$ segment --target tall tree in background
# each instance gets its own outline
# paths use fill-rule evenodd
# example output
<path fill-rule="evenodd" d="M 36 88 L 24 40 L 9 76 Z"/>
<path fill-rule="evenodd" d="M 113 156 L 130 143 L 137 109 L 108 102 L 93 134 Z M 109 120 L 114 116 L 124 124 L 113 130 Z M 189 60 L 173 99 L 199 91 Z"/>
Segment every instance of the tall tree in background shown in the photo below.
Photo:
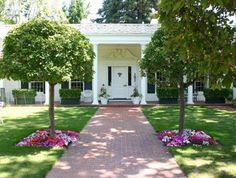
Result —
<path fill-rule="evenodd" d="M 69 22 L 69 23 L 73 24 L 80 23 L 83 18 L 87 17 L 88 13 L 88 9 L 87 11 L 89 5 L 88 4 L 86 8 L 84 5 L 84 1 L 82 0 L 71 0 L 68 10 L 64 5 L 64 9 L 63 9 L 66 14 L 67 18 Z"/>
<path fill-rule="evenodd" d="M 157 9 L 157 1 L 159 0 L 106 0 L 103 2 L 103 6 L 102 8 L 98 10 L 98 14 L 102 17 L 96 19 L 95 21 L 99 23 L 140 23 L 144 22 L 145 23 L 149 23 L 151 20 L 151 13 Z"/>
<path fill-rule="evenodd" d="M 0 0 L 0 22 L 4 22 L 3 14 L 4 4 L 4 0 Z"/>
<path fill-rule="evenodd" d="M 29 20 L 29 19 L 42 18 L 66 23 L 67 19 L 64 13 L 61 8 L 61 4 L 58 1 L 54 0 L 49 1 L 47 0 L 3 0 L 4 7 L 2 12 L 2 16 L 5 22 L 8 23 L 12 23 L 14 24 Z"/>

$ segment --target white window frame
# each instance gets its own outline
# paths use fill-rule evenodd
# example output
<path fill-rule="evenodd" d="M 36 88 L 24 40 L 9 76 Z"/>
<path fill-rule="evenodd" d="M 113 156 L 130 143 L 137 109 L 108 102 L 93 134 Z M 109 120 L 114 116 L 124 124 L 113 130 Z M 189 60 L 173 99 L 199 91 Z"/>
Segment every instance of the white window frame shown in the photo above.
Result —
<path fill-rule="evenodd" d="M 41 81 L 33 81 L 29 82 L 29 89 L 32 89 L 32 83 L 38 83 L 36 82 L 41 83 L 43 84 L 43 91 L 41 91 L 35 90 L 38 92 L 45 93 L 45 89 L 46 91 L 45 86 L 45 82 Z"/>

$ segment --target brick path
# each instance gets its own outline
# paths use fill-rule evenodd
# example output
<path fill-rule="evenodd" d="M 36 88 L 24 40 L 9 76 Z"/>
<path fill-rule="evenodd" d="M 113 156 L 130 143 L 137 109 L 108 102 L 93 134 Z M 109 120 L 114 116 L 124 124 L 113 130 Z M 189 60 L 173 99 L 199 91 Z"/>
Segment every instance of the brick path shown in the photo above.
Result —
<path fill-rule="evenodd" d="M 105 108 L 100 108 L 96 114 L 82 132 L 80 136 L 81 138 L 78 144 L 70 147 L 61 158 L 54 166 L 47 176 L 47 178 L 84 178 L 82 177 L 89 178 L 140 178 L 163 177 L 170 178 L 185 177 L 175 161 L 171 156 L 167 150 L 157 138 L 154 131 L 142 113 L 139 108 L 112 107 L 108 108 L 104 107 Z"/>

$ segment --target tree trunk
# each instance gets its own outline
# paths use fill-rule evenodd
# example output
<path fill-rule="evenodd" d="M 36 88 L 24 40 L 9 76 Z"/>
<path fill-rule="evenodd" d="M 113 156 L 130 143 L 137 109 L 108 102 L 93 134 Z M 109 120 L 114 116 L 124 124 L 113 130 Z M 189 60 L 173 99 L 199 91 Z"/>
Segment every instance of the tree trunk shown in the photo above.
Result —
<path fill-rule="evenodd" d="M 55 84 L 49 83 L 49 120 L 50 132 L 50 136 L 54 137 L 55 135 L 55 126 L 54 111 L 54 88 Z"/>
<path fill-rule="evenodd" d="M 184 128 L 185 116 L 185 102 L 184 89 L 185 91 L 184 83 L 182 82 L 180 82 L 179 94 L 180 98 L 180 105 L 179 120 L 179 135 L 182 135 L 183 133 Z"/>

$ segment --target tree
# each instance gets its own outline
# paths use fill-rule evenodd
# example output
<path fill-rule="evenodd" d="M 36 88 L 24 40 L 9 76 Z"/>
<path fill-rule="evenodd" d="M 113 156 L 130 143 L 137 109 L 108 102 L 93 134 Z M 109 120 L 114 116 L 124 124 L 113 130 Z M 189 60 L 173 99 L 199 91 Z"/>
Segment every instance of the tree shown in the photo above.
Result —
<path fill-rule="evenodd" d="M 68 9 L 67 10 L 65 6 L 64 8 L 64 12 L 66 13 L 68 21 L 69 21 L 69 23 L 73 24 L 80 23 L 83 18 L 87 17 L 88 13 L 87 8 L 84 7 L 84 1 L 82 0 L 71 0 L 71 1 L 70 5 Z"/>
<path fill-rule="evenodd" d="M 143 72 L 147 72 L 147 74 L 153 74 L 157 72 L 157 71 L 161 73 L 161 75 L 165 77 L 167 81 L 167 85 L 172 86 L 178 86 L 179 90 L 180 105 L 179 124 L 179 132 L 180 136 L 183 133 L 185 117 L 185 104 L 184 91 L 188 86 L 193 84 L 196 80 L 200 79 L 204 79 L 204 75 L 199 75 L 199 67 L 200 63 L 192 57 L 188 55 L 184 56 L 181 52 L 180 48 L 177 43 L 173 45 L 171 49 L 169 46 L 166 46 L 166 42 L 175 34 L 170 34 L 162 29 L 158 29 L 153 36 L 144 53 L 144 58 L 140 62 L 140 66 Z M 163 83 L 158 83 L 159 81 L 155 79 L 155 75 L 148 75 L 151 81 L 156 81 L 160 86 Z"/>
<path fill-rule="evenodd" d="M 180 48 L 183 53 L 188 53 L 196 57 L 196 60 L 201 60 L 200 73 L 210 73 L 211 76 L 219 77 L 223 80 L 216 80 L 218 86 L 223 85 L 229 87 L 233 81 L 236 86 L 236 75 L 235 71 L 236 65 L 236 36 L 234 35 L 236 32 L 236 26 L 231 25 L 233 22 L 230 17 L 236 16 L 236 0 L 214 0 L 210 1 L 206 0 L 197 0 L 187 1 L 183 0 L 175 1 L 161 0 L 159 6 L 159 12 L 160 22 L 163 28 L 170 33 L 175 34 L 168 41 L 169 44 L 177 44 L 182 46 Z"/>
<path fill-rule="evenodd" d="M 110 0 L 106 0 L 103 2 L 103 6 L 102 8 L 98 10 L 98 14 L 102 17 L 96 19 L 95 21 L 99 23 L 143 23 L 141 22 L 149 23 L 151 19 L 150 17 L 152 12 L 157 9 L 157 0 Z"/>
<path fill-rule="evenodd" d="M 235 15 L 235 1 L 229 0 L 215 0 L 211 1 L 203 0 L 197 0 L 189 1 L 181 0 L 177 1 L 161 0 L 159 6 L 159 20 L 164 31 L 167 35 L 163 41 L 154 36 L 153 38 L 154 44 L 149 44 L 146 52 L 146 56 L 143 62 L 143 70 L 147 70 L 157 67 L 162 64 L 162 68 L 168 68 L 168 79 L 171 80 L 177 75 L 180 94 L 180 107 L 179 130 L 179 134 L 182 134 L 184 126 L 184 111 L 183 88 L 185 88 L 197 78 L 202 77 L 207 74 L 216 79 L 214 85 L 216 87 L 220 87 L 224 86 L 229 87 L 232 83 L 236 84 L 236 60 L 235 27 L 232 26 L 230 20 L 230 16 Z M 183 82 L 183 75 L 187 75 L 187 82 Z M 164 59 L 156 64 L 155 60 L 159 61 L 159 58 Z M 150 64 L 147 63 L 149 56 L 150 58 Z M 161 71 L 165 73 L 165 69 L 160 69 Z M 175 63 L 175 67 L 171 65 Z M 156 56 L 156 58 L 150 56 Z"/>
<path fill-rule="evenodd" d="M 42 18 L 50 20 L 53 20 L 66 23 L 67 21 L 66 17 L 64 13 L 61 8 L 61 4 L 54 0 L 50 1 L 44 0 L 39 0 L 35 1 L 29 0 L 5 0 L 4 2 L 4 6 L 2 14 L 6 22 L 6 23 L 10 23 L 15 24 L 32 19 L 38 18 Z"/>
<path fill-rule="evenodd" d="M 53 137 L 55 133 L 54 108 L 54 87 L 57 83 L 61 83 L 71 78 L 80 80 L 82 81 L 91 80 L 92 74 L 92 61 L 94 57 L 94 53 L 88 40 L 75 29 L 71 27 L 47 20 L 33 20 L 23 24 L 9 32 L 4 41 L 3 58 L 0 62 L 0 78 L 6 78 L 14 80 L 19 80 L 27 82 L 32 81 L 47 81 L 49 84 L 49 113 L 50 133 Z"/>

